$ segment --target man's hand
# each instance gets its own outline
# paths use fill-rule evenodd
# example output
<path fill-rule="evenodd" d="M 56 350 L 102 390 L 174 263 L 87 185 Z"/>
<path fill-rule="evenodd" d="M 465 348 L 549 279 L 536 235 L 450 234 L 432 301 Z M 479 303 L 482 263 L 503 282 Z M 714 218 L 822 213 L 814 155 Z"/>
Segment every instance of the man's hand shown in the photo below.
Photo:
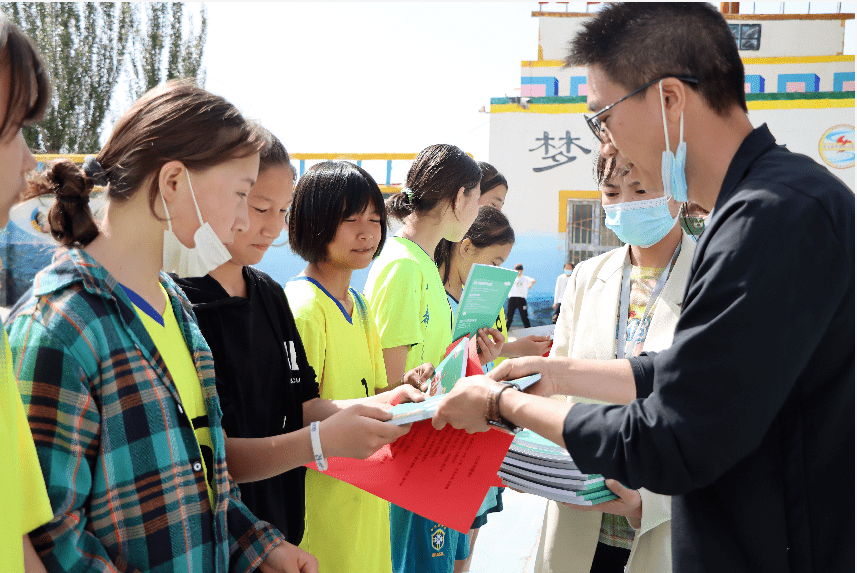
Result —
<path fill-rule="evenodd" d="M 480 362 L 483 366 L 494 360 L 499 356 L 505 341 L 504 337 L 500 331 L 494 328 L 480 328 L 473 340 L 480 350 L 479 354 Z"/>
<path fill-rule="evenodd" d="M 442 400 L 432 420 L 434 428 L 440 430 L 447 424 L 457 429 L 463 429 L 469 433 L 484 432 L 491 428 L 486 421 L 487 403 L 490 388 L 495 384 L 494 380 L 486 376 L 471 376 L 458 381 L 453 388 Z"/>
<path fill-rule="evenodd" d="M 605 502 L 591 506 L 585 506 L 563 503 L 564 506 L 580 511 L 597 511 L 622 516 L 628 519 L 629 523 L 634 530 L 639 530 L 641 526 L 642 514 L 642 499 L 639 491 L 626 488 L 617 481 L 610 479 L 605 479 L 605 485 L 620 498 Z"/>
<path fill-rule="evenodd" d="M 307 552 L 289 543 L 284 541 L 277 546 L 269 553 L 264 561 L 259 566 L 259 570 L 263 573 L 318 573 L 319 569 L 318 562 L 316 558 Z"/>
<path fill-rule="evenodd" d="M 384 423 L 392 418 L 391 414 L 380 407 L 363 404 L 355 404 L 327 418 L 320 423 L 319 432 L 322 443 L 322 450 L 327 457 L 347 457 L 359 459 L 366 459 L 385 445 L 395 441 L 410 430 L 411 424 L 400 426 Z"/>
<path fill-rule="evenodd" d="M 541 374 L 541 379 L 533 385 L 527 388 L 525 392 L 531 394 L 548 397 L 557 393 L 554 378 L 552 364 L 553 358 L 535 357 L 524 357 L 520 358 L 504 360 L 487 375 L 495 381 L 503 381 L 512 380 L 538 373 Z"/>

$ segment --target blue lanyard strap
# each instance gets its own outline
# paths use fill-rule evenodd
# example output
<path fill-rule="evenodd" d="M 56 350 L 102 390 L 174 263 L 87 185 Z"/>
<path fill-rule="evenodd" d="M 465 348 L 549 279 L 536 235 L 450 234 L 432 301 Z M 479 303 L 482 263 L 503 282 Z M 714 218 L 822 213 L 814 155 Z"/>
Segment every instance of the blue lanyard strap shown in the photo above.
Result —
<path fill-rule="evenodd" d="M 631 265 L 626 262 L 623 266 L 622 288 L 620 298 L 620 310 L 617 355 L 617 359 L 624 359 L 626 346 L 628 338 L 627 334 L 630 309 L 630 283 Z M 643 314 L 634 329 L 631 338 L 634 345 L 640 342 L 637 338 L 644 320 L 648 317 L 665 285 L 673 265 L 677 259 L 681 248 L 680 241 L 669 264 L 662 272 L 649 298 Z"/>

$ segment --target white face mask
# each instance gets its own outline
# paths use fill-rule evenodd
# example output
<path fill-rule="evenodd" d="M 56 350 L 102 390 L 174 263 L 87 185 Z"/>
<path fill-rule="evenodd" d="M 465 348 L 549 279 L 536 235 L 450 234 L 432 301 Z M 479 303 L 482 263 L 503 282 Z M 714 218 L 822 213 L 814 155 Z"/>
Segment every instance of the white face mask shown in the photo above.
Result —
<path fill-rule="evenodd" d="M 167 218 L 168 230 L 164 230 L 163 261 L 163 271 L 176 273 L 180 278 L 204 276 L 231 259 L 231 255 L 208 223 L 203 221 L 201 215 L 190 180 L 189 173 L 186 169 L 189 186 L 200 224 L 194 235 L 195 246 L 190 248 L 182 244 L 172 229 L 171 220 L 163 194 L 161 197 Z"/>

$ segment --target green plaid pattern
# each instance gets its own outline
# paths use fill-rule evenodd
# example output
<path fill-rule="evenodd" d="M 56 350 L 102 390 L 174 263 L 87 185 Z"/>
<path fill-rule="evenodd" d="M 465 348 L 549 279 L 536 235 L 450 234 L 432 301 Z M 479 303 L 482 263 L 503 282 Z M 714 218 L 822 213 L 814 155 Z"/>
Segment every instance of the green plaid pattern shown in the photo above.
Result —
<path fill-rule="evenodd" d="M 211 430 L 216 503 L 212 512 L 195 435 L 164 362 L 126 294 L 102 266 L 80 249 L 59 249 L 52 264 L 36 276 L 31 295 L 17 304 L 6 322 L 15 368 L 55 517 L 31 536 L 49 571 L 197 572 L 236 573 L 255 570 L 270 550 L 284 539 L 271 525 L 257 520 L 240 500 L 238 489 L 227 473 L 221 411 L 215 389 L 214 367 L 211 352 L 199 329 L 188 299 L 166 274 L 159 275 L 198 372 Z"/>
<path fill-rule="evenodd" d="M 630 525 L 627 519 L 622 516 L 605 513 L 603 513 L 600 533 L 599 542 L 615 547 L 627 549 L 631 549 L 635 534 L 635 530 Z"/>

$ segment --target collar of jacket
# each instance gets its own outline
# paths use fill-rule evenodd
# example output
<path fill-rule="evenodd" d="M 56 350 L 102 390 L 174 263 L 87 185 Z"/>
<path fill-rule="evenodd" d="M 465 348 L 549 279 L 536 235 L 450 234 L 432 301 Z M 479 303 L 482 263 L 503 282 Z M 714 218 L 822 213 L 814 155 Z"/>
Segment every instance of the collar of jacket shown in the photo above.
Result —
<path fill-rule="evenodd" d="M 733 194 L 740 183 L 746 176 L 750 168 L 757 160 L 761 156 L 776 144 L 776 140 L 765 123 L 751 132 L 744 140 L 733 157 L 728 168 L 713 211 L 718 211 Z"/>
<path fill-rule="evenodd" d="M 133 312 L 133 305 L 115 278 L 98 262 L 80 248 L 69 248 L 63 247 L 58 249 L 53 258 L 52 264 L 38 273 L 33 281 L 33 293 L 36 297 L 56 292 L 76 283 L 80 282 L 86 291 L 108 300 L 115 300 Z M 171 277 L 164 272 L 160 272 L 159 281 L 166 291 L 171 301 L 179 301 L 181 310 L 188 314 L 192 312 L 192 307 Z"/>
<path fill-rule="evenodd" d="M 156 367 L 160 376 L 170 379 L 164 364 L 155 359 L 155 346 L 127 295 L 113 276 L 99 263 L 80 248 L 58 248 L 53 258 L 52 264 L 36 274 L 33 285 L 33 294 L 37 297 L 54 293 L 80 282 L 83 289 L 94 295 L 115 303 L 122 321 L 152 365 Z M 159 281 L 166 291 L 177 322 L 190 349 L 194 349 L 201 345 L 208 349 L 198 329 L 192 327 L 195 320 L 190 302 L 172 279 L 165 272 L 160 272 Z M 199 369 L 198 359 L 195 352 L 191 350 L 192 358 Z"/>

